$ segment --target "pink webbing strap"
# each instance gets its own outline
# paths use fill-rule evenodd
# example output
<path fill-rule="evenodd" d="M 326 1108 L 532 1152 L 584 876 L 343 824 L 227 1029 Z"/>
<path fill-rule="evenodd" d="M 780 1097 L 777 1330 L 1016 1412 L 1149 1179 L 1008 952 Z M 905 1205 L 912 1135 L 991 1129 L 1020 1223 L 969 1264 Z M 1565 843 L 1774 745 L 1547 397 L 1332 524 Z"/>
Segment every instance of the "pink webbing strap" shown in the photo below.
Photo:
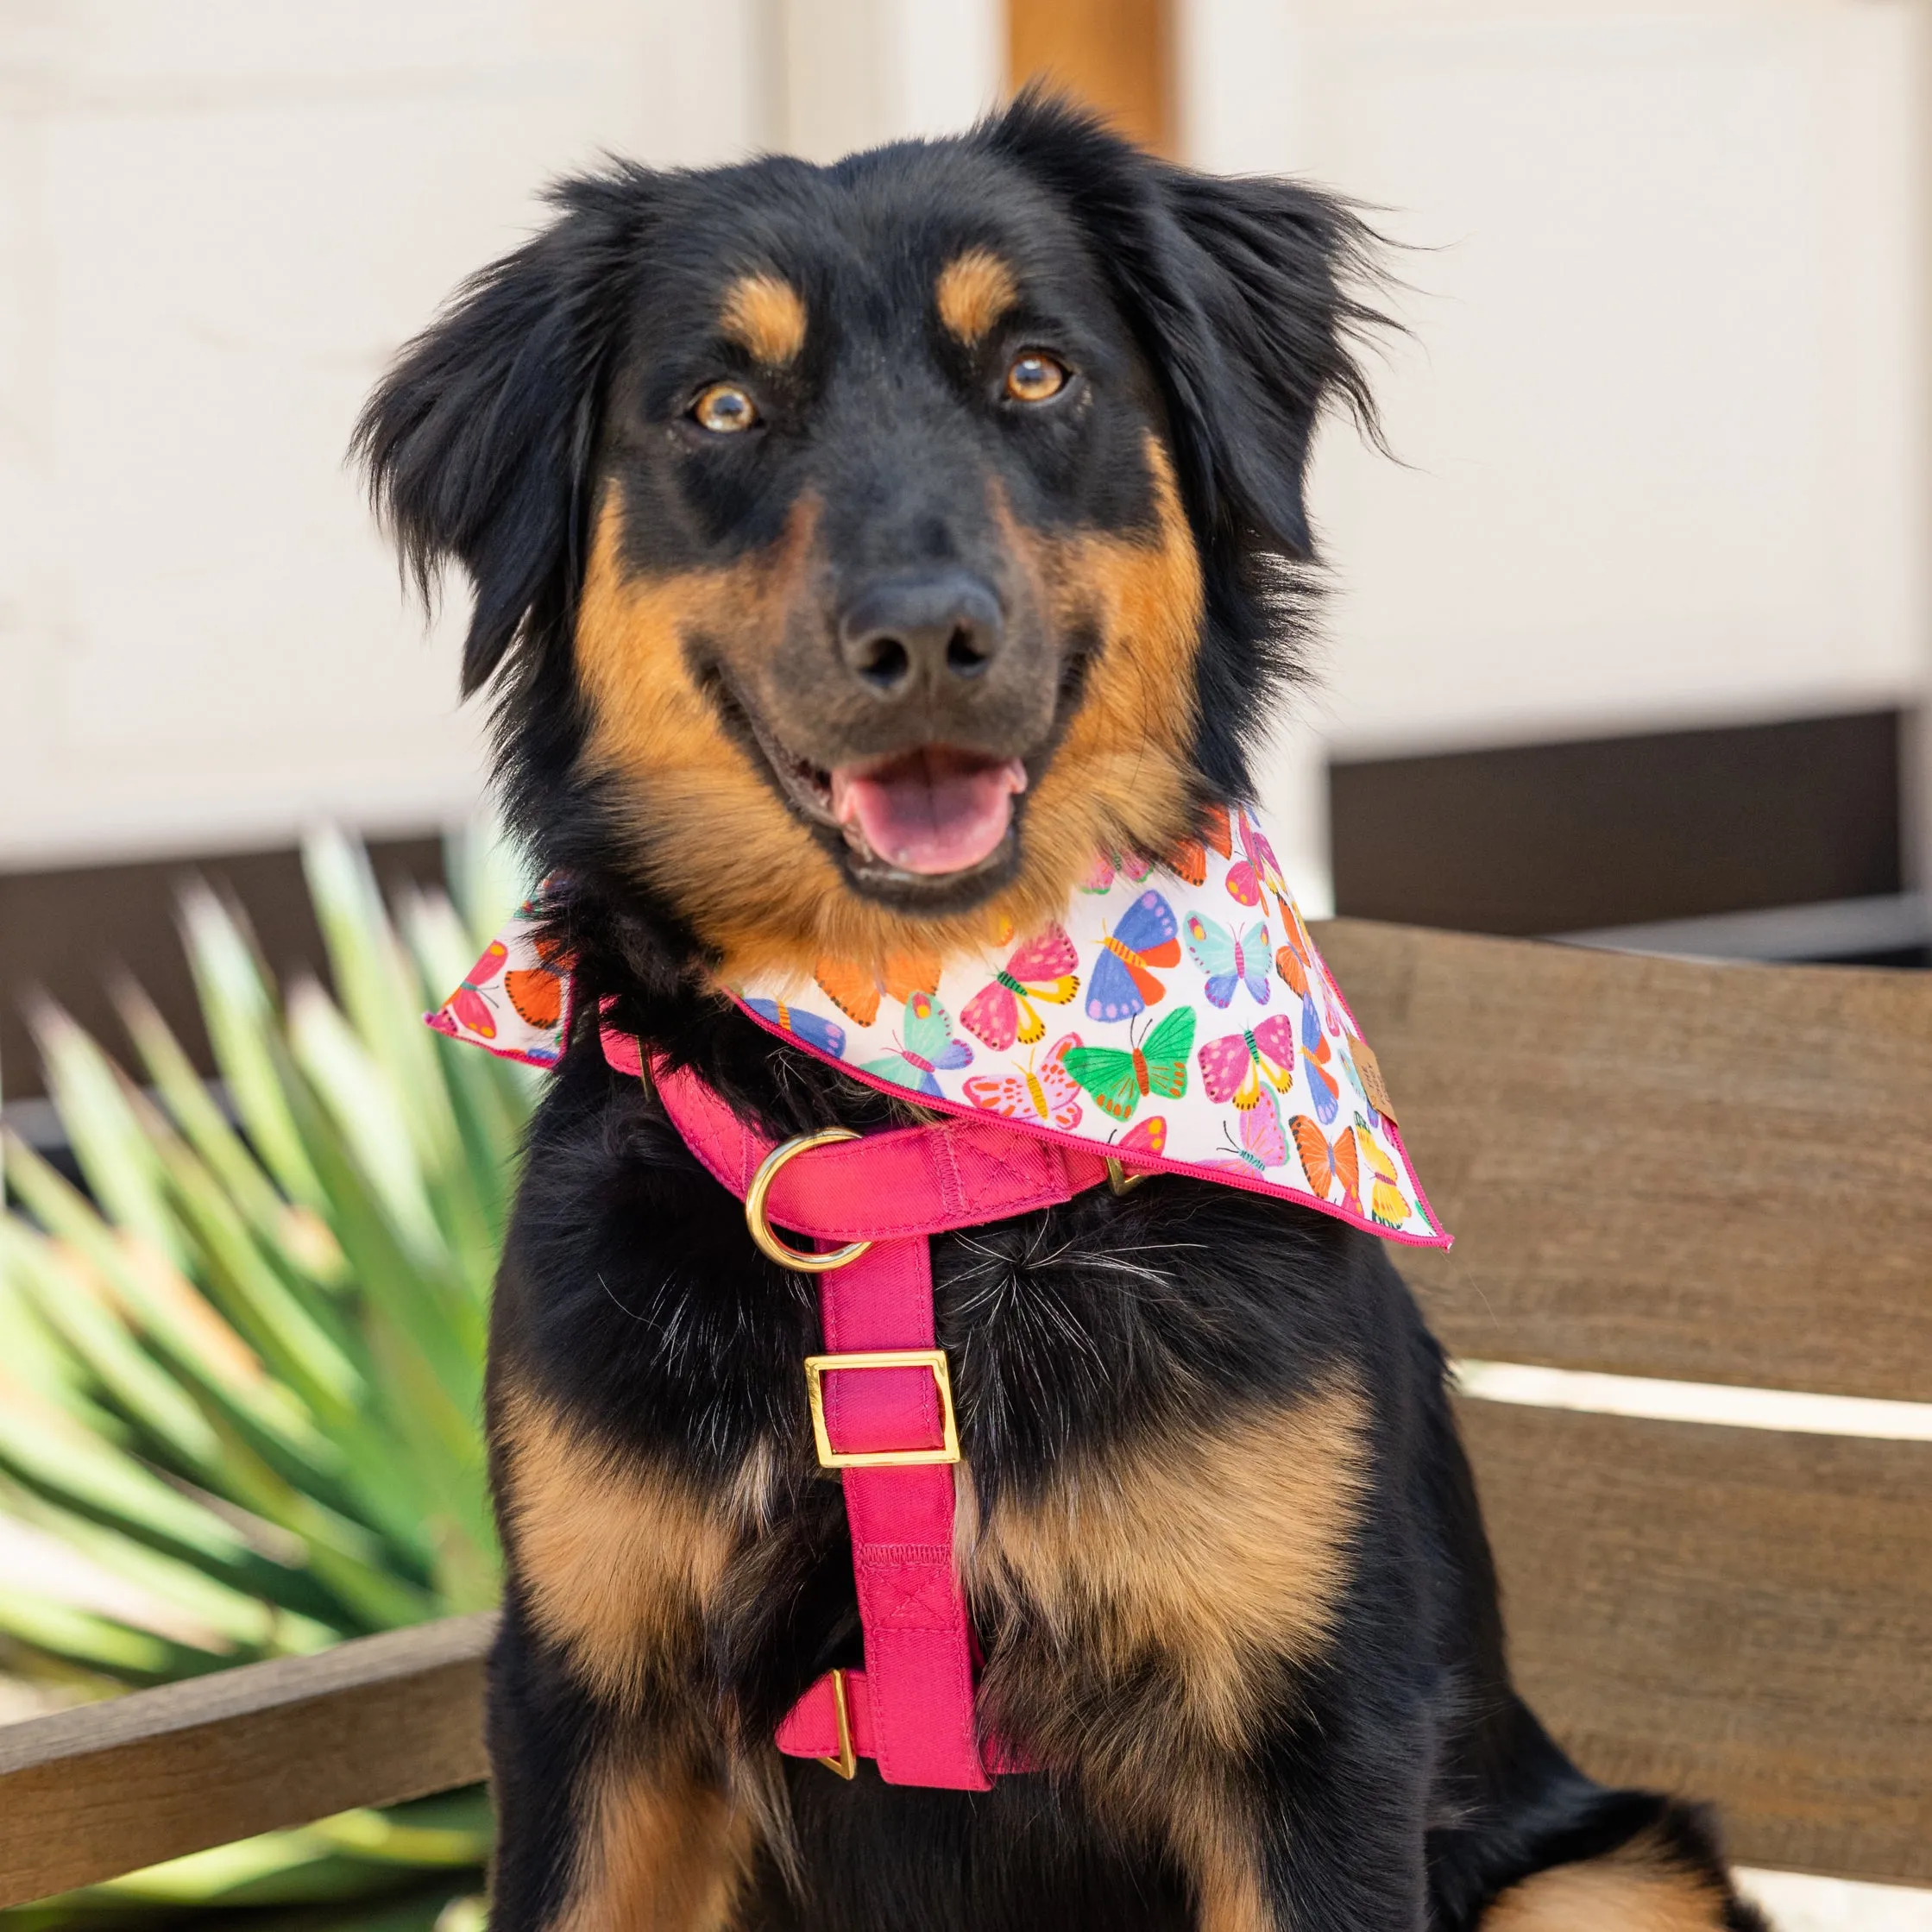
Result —
<path fill-rule="evenodd" d="M 996 1123 L 954 1119 L 809 1150 L 779 1170 L 766 1200 L 772 1224 L 829 1244 L 865 1239 L 874 1245 L 855 1262 L 819 1275 L 826 1353 L 933 1349 L 936 1338 L 928 1236 L 1063 1202 L 1105 1177 L 1104 1161 L 1004 1132 Z M 953 1547 L 956 1498 L 952 1466 L 940 1463 L 843 1469 L 865 1669 L 845 1675 L 849 1729 L 856 1752 L 874 1756 L 886 1782 L 957 1789 L 989 1788 L 975 1724 L 972 1641 Z M 941 1446 L 944 1434 L 936 1380 L 927 1368 L 828 1369 L 823 1379 L 827 1435 L 837 1454 Z M 654 1083 L 673 1122 L 702 1163 L 741 1199 L 773 1145 L 743 1123 L 695 1073 L 657 1068 Z M 831 1676 L 815 1683 L 778 1728 L 778 1748 L 792 1755 L 834 1757 L 840 1746 Z M 993 1770 L 1017 1768 L 997 1744 L 987 1750 Z"/>

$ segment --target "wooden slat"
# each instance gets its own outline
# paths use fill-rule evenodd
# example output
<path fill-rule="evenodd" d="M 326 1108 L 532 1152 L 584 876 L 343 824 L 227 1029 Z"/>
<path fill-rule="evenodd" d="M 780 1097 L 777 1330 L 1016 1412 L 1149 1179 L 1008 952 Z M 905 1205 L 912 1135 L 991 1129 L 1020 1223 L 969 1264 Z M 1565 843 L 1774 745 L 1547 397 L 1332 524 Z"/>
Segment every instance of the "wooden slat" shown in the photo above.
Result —
<path fill-rule="evenodd" d="M 1318 938 L 1378 1055 L 1431 1202 L 1458 1239 L 1449 1255 L 1408 1250 L 1400 1261 L 1445 1342 L 1463 1355 L 1639 1375 L 1919 1400 L 1932 1400 L 1932 974 L 1853 969 L 1713 966 L 1335 920 L 1317 927 Z"/>
<path fill-rule="evenodd" d="M 481 1661 L 495 1627 L 494 1612 L 356 1641 L 318 1656 L 255 1665 L 0 1728 L 0 1905 L 32 1900 L 177 1856 L 362 1805 L 397 1803 L 483 1778 Z"/>
<path fill-rule="evenodd" d="M 1733 1853 L 1746 1862 L 1877 1880 L 1932 1883 L 1932 1445 L 1647 1421 L 1465 1400 L 1460 1408 L 1501 1575 L 1514 1658 L 1521 1688 L 1552 1731 L 1592 1775 L 1718 1800 Z"/>

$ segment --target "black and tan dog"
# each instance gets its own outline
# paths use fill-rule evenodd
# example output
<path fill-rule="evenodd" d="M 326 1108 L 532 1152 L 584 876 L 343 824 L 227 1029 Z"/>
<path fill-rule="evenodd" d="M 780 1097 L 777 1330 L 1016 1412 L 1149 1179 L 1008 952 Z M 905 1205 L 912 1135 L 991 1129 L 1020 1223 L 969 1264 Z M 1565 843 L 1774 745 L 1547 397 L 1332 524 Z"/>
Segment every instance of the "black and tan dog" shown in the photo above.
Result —
<path fill-rule="evenodd" d="M 646 1087 L 607 1067 L 595 1032 L 598 1002 L 777 1136 L 892 1118 L 894 1104 L 762 1034 L 712 991 L 715 976 L 977 941 L 998 914 L 1024 931 L 1062 906 L 1097 849 L 1167 851 L 1208 801 L 1247 796 L 1246 744 L 1292 667 L 1309 541 L 1302 472 L 1324 404 L 1369 405 L 1357 362 L 1367 237 L 1332 200 L 1284 182 L 1210 179 L 1153 160 L 1060 106 L 1029 98 L 960 141 L 889 148 L 823 169 L 782 159 L 688 175 L 622 168 L 563 186 L 556 224 L 474 281 L 381 387 L 360 432 L 381 501 L 418 572 L 457 559 L 475 587 L 465 689 L 494 682 L 504 794 L 540 865 L 570 882 L 556 930 L 577 960 L 579 1024 L 538 1119 L 494 1311 L 488 1422 L 509 1580 L 488 1717 L 500 1821 L 492 1928 L 1208 1929 L 1682 1932 L 1750 1926 L 1700 1814 L 1650 1793 L 1602 1789 L 1571 1766 L 1510 1688 L 1489 1556 L 1435 1346 L 1380 1242 L 1312 1211 L 1180 1176 L 934 1242 L 939 1337 L 954 1363 L 964 1451 L 959 1555 L 985 1666 L 982 1710 L 1045 1769 L 970 1795 L 840 1780 L 772 1749 L 774 1726 L 819 1673 L 859 1659 L 842 1492 L 815 1464 L 799 1361 L 819 1345 L 815 1293 L 754 1249 L 738 1203 L 702 1171 Z"/>

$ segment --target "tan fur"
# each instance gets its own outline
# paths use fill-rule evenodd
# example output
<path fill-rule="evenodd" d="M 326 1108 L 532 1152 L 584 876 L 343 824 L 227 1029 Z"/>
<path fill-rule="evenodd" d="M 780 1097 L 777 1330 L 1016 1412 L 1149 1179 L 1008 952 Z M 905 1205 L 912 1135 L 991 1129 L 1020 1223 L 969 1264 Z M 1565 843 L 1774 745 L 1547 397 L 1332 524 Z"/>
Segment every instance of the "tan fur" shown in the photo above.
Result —
<path fill-rule="evenodd" d="M 941 271 L 935 284 L 936 305 L 942 325 L 965 347 L 975 347 L 1017 300 L 1017 288 L 1010 267 L 985 248 L 972 248 L 954 257 Z"/>
<path fill-rule="evenodd" d="M 1260 1709 L 1255 1684 L 1272 1667 L 1312 1658 L 1326 1642 L 1346 1579 L 1347 1549 L 1365 1478 L 1366 1425 L 1362 1400 L 1351 1388 L 1334 1388 L 1289 1408 L 1231 1413 L 1209 1426 L 1164 1432 L 1108 1457 L 1066 1466 L 1036 1500 L 1002 1503 L 979 1525 L 962 1508 L 962 1565 L 971 1595 L 996 1624 L 1010 1604 L 1022 1603 L 1082 1665 L 1123 1682 L 1152 1669 L 1173 1677 L 1186 1728 L 1218 1753 L 1240 1750 Z"/>
<path fill-rule="evenodd" d="M 722 1932 L 749 1861 L 751 1829 L 718 1792 L 686 1778 L 607 1766 L 595 1774 L 577 1802 L 584 1824 L 570 1896 L 552 1932 Z"/>
<path fill-rule="evenodd" d="M 777 1519 L 783 1493 L 783 1469 L 775 1444 L 767 1438 L 760 1437 L 741 1465 L 727 1493 L 727 1505 L 735 1522 L 748 1532 L 756 1532 L 769 1529 Z"/>
<path fill-rule="evenodd" d="M 740 277 L 727 288 L 721 312 L 721 326 L 725 335 L 742 346 L 761 365 L 779 368 L 795 360 L 803 348 L 808 330 L 808 315 L 803 299 L 790 283 L 772 273 L 762 272 Z"/>
<path fill-rule="evenodd" d="M 700 1650 L 699 1627 L 704 1606 L 717 1592 L 736 1539 L 722 1514 L 670 1470 L 601 1444 L 536 1400 L 518 1396 L 500 1405 L 497 1429 L 505 1459 L 505 1518 L 536 1627 L 563 1649 L 582 1682 L 596 1694 L 619 1702 L 634 1703 L 654 1677 L 683 1681 Z"/>
<path fill-rule="evenodd" d="M 998 1504 L 979 1520 L 969 1481 L 962 1484 L 960 1551 L 977 1622 L 992 1635 L 982 1699 L 993 1727 L 1032 1743 L 1045 1762 L 1078 1765 L 1087 1800 L 1128 1834 L 1162 1839 L 1194 1885 L 1202 1932 L 1268 1932 L 1274 1925 L 1255 1860 L 1260 1835 L 1234 1768 L 1283 1690 L 1283 1671 L 1315 1658 L 1330 1639 L 1348 1578 L 1350 1546 L 1367 1479 L 1367 1416 L 1357 1391 L 1339 1384 L 1289 1407 L 1238 1411 L 1198 1427 L 1166 1429 L 1114 1454 L 1079 1460 L 1060 1469 L 1042 1495 Z"/>
<path fill-rule="evenodd" d="M 1554 1867 L 1538 1872 L 1501 1893 L 1483 1913 L 1480 1932 L 1717 1932 L 1723 1923 L 1724 1896 L 1704 1874 L 1670 1863 L 1652 1841 L 1639 1839 L 1602 1858 Z"/>
<path fill-rule="evenodd" d="M 730 662 L 753 670 L 776 650 L 790 609 L 807 591 L 815 566 L 815 502 L 802 499 L 780 539 L 765 554 L 730 568 L 645 578 L 629 574 L 621 557 L 622 501 L 613 481 L 601 507 L 577 621 L 576 662 L 594 714 L 587 760 L 630 807 L 635 861 L 720 955 L 727 980 L 773 971 L 806 982 L 815 961 L 828 954 L 881 973 L 892 955 L 979 947 L 1002 930 L 1032 931 L 1056 915 L 1100 849 L 1164 851 L 1190 822 L 1187 753 L 1193 733 L 1193 666 L 1204 603 L 1200 567 L 1165 450 L 1149 437 L 1158 512 L 1155 531 L 1134 539 L 1092 532 L 1049 540 L 1005 519 L 1031 598 L 1056 624 L 1090 623 L 1101 641 L 1080 708 L 1029 804 L 1022 874 L 983 909 L 945 919 L 912 920 L 857 897 L 810 834 L 792 816 L 690 677 L 684 645 L 699 632 L 729 646 Z"/>
<path fill-rule="evenodd" d="M 1080 1761 L 1091 1803 L 1127 1828 L 1162 1836 L 1194 1885 L 1202 1932 L 1268 1932 L 1275 1926 L 1255 1861 L 1260 1835 L 1230 1771 L 1267 1715 L 1284 1668 L 1312 1661 L 1334 1634 L 1368 1464 L 1368 1417 L 1357 1391 L 1339 1384 L 1290 1407 L 1234 1413 L 1212 1425 L 1161 1431 L 1125 1450 L 1060 1468 L 1042 1495 L 995 1507 L 982 1523 L 963 1484 L 960 1557 L 978 1618 L 1001 1634 L 986 1672 L 988 1705 L 1012 1715 L 1016 1735 L 1035 1735 L 1045 1757 Z"/>
<path fill-rule="evenodd" d="M 1030 563 L 1058 623 L 1091 622 L 1102 640 L 1079 708 L 1030 803 L 1029 819 L 1035 841 L 1062 847 L 1064 871 L 1054 878 L 1050 901 L 1033 920 L 1015 920 L 1016 930 L 1029 931 L 1059 909 L 1100 848 L 1161 853 L 1191 828 L 1191 751 L 1195 728 L 1194 667 L 1205 601 L 1200 561 L 1181 506 L 1170 458 L 1151 435 L 1145 446 L 1155 487 L 1158 531 L 1151 541 L 1131 541 L 1096 532 L 1049 539 L 1033 537 L 1009 518 L 1008 537 Z"/>
<path fill-rule="evenodd" d="M 1198 1828 L 1179 1833 L 1181 1860 L 1193 1878 L 1198 1902 L 1198 1932 L 1274 1932 L 1278 1923 L 1263 1897 L 1254 1856 L 1260 1835 L 1251 1828 L 1230 1828 L 1230 1822 L 1218 1815 L 1200 1822 Z"/>

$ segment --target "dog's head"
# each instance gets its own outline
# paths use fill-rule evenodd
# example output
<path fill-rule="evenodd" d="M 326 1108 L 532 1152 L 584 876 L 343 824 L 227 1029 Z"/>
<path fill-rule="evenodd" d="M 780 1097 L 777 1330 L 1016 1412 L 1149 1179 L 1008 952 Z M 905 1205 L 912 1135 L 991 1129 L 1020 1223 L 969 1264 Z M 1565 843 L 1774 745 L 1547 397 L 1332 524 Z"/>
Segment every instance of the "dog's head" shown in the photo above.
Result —
<path fill-rule="evenodd" d="M 463 669 L 466 692 L 499 676 L 500 734 L 511 806 L 543 861 L 623 878 L 669 909 L 729 969 L 936 949 L 1050 917 L 1102 851 L 1162 851 L 1189 828 L 1204 799 L 1246 792 L 1245 746 L 1292 660 L 1292 567 L 1310 554 L 1302 481 L 1314 420 L 1331 393 L 1368 410 L 1350 343 L 1369 315 L 1350 291 L 1362 264 L 1362 230 L 1334 202 L 1284 182 L 1211 179 L 1154 160 L 1061 105 L 1028 98 L 960 140 L 881 148 L 824 169 L 780 158 L 691 174 L 620 168 L 559 188 L 560 219 L 482 275 L 404 356 L 370 403 L 358 436 L 381 503 L 418 574 L 458 558 L 476 591 Z"/>

